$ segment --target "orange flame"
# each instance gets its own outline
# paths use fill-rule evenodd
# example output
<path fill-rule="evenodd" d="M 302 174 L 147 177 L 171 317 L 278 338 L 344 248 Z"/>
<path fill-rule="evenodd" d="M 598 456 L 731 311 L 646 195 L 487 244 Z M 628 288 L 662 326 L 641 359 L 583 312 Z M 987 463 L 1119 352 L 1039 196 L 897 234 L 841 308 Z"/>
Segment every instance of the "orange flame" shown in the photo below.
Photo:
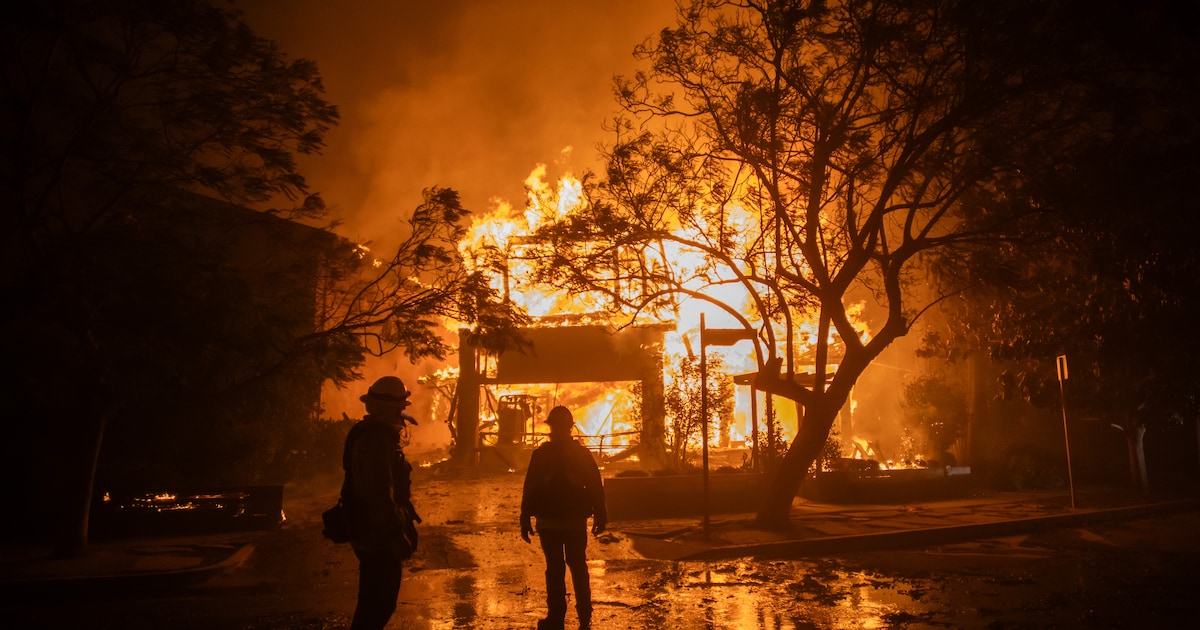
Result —
<path fill-rule="evenodd" d="M 533 318 L 536 325 L 560 315 L 593 316 L 604 319 L 598 297 L 568 293 L 556 287 L 534 285 L 528 250 L 540 246 L 527 237 L 543 223 L 564 218 L 585 205 L 582 183 L 568 172 L 554 183 L 547 181 L 547 166 L 539 164 L 526 179 L 527 201 L 525 210 L 519 213 L 506 202 L 496 199 L 492 210 L 474 220 L 467 238 L 460 245 L 460 252 L 469 269 L 490 271 L 491 287 L 522 308 Z M 748 316 L 753 327 L 763 326 L 763 322 L 748 314 L 756 313 L 748 290 L 700 250 L 666 240 L 661 249 L 645 251 L 648 264 L 671 268 L 687 289 L 700 291 Z M 579 400 L 576 423 L 583 436 L 596 436 L 633 431 L 632 425 L 612 411 L 628 404 L 629 392 L 609 387 L 597 390 L 591 383 L 558 386 L 572 391 L 570 398 Z M 691 338 L 691 348 L 698 351 L 699 319 L 703 312 L 709 327 L 736 327 L 742 324 L 721 309 L 701 300 L 685 299 L 678 302 L 674 318 L 679 328 L 667 335 L 664 346 L 665 359 L 669 365 L 690 353 L 685 338 Z M 758 367 L 753 345 L 747 341 L 707 351 L 721 354 L 725 365 L 733 374 L 757 371 Z M 724 230 L 752 236 L 760 230 L 757 214 L 739 205 L 732 205 L 723 211 Z M 750 392 L 738 392 L 730 440 L 745 440 L 751 433 Z M 791 403 L 776 405 L 783 440 L 790 440 L 795 434 L 797 423 Z M 816 345 L 817 325 L 815 318 L 799 324 L 802 355 Z M 684 240 L 706 241 L 706 227 L 699 218 L 695 225 L 678 227 L 676 233 Z M 851 307 L 850 315 L 858 330 L 868 330 L 861 320 L 862 304 Z M 497 396 L 507 393 L 532 393 L 538 386 L 524 386 L 520 392 L 497 392 Z M 831 330 L 829 343 L 836 341 Z M 781 345 L 776 352 L 787 351 Z"/>

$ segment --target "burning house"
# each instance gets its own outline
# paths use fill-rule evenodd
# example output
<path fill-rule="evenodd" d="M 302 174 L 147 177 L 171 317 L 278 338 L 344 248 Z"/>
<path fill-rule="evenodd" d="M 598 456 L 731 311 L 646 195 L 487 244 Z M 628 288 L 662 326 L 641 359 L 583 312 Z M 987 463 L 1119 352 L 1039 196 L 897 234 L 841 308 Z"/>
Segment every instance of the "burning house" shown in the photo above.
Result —
<path fill-rule="evenodd" d="M 522 332 L 532 345 L 532 351 L 492 354 L 467 342 L 460 343 L 456 428 L 458 458 L 497 457 L 514 466 L 524 447 L 537 442 L 546 432 L 537 430 L 536 424 L 549 408 L 574 396 L 578 404 L 583 403 L 583 413 L 576 413 L 585 443 L 600 454 L 637 457 L 650 461 L 662 460 L 664 424 L 662 348 L 667 325 L 633 327 L 617 330 L 593 325 L 528 328 Z M 629 393 L 629 384 L 637 384 L 633 388 L 640 392 L 633 415 L 641 419 L 636 425 L 613 401 L 618 393 Z M 490 392 L 501 386 L 520 387 L 525 391 L 552 389 L 541 396 L 533 394 L 506 394 L 494 398 Z M 594 383 L 593 392 L 608 404 L 597 411 L 580 389 Z M 563 384 L 577 388 L 573 395 L 557 391 Z"/>
<path fill-rule="evenodd" d="M 606 460 L 632 459 L 651 469 L 668 467 L 668 449 L 683 446 L 671 436 L 673 419 L 667 407 L 666 392 L 680 376 L 678 367 L 686 358 L 694 363 L 699 339 L 686 325 L 698 321 L 694 303 L 676 309 L 677 317 L 667 321 L 614 314 L 604 294 L 565 290 L 538 280 L 536 268 L 546 244 L 533 236 L 539 224 L 549 216 L 561 216 L 582 201 L 579 181 L 564 177 L 550 199 L 537 195 L 551 189 L 536 171 L 526 183 L 531 191 L 529 205 L 522 215 L 503 205 L 474 224 L 471 238 L 459 247 L 469 267 L 486 268 L 498 293 L 524 307 L 533 323 L 522 331 L 531 348 L 494 354 L 468 341 L 471 335 L 461 334 L 455 386 L 442 392 L 452 399 L 449 419 L 456 460 L 473 463 L 494 459 L 513 469 L 546 434 L 538 422 L 550 407 L 563 403 L 574 410 L 581 440 Z M 757 420 L 751 411 L 756 393 L 739 387 L 738 400 L 718 431 L 720 444 L 746 443 Z M 752 370 L 758 367 L 752 352 L 726 347 L 729 370 Z M 619 254 L 612 260 L 610 292 L 637 291 L 646 287 L 626 287 L 621 265 L 631 263 Z"/>
<path fill-rule="evenodd" d="M 469 464 L 492 460 L 507 468 L 517 468 L 546 433 L 539 421 L 550 407 L 563 403 L 575 411 L 580 439 L 608 461 L 633 457 L 649 470 L 694 463 L 701 446 L 715 445 L 729 458 L 718 465 L 758 464 L 761 442 L 772 445 L 787 444 L 797 435 L 802 409 L 755 386 L 763 344 L 777 343 L 777 356 L 786 355 L 794 342 L 797 386 L 812 386 L 812 351 L 820 334 L 817 319 L 787 321 L 793 342 L 778 330 L 771 336 L 762 331 L 785 324 L 762 321 L 763 304 L 732 279 L 724 279 L 709 253 L 679 245 L 703 238 L 686 234 L 629 251 L 611 247 L 593 261 L 590 277 L 600 290 L 565 289 L 561 274 L 553 266 L 563 254 L 537 236 L 539 226 L 565 218 L 584 203 L 580 181 L 566 176 L 555 187 L 540 180 L 545 173 L 537 170 L 526 183 L 531 195 L 523 213 L 503 205 L 477 220 L 460 250 L 468 267 L 485 271 L 498 294 L 524 308 L 533 323 L 522 331 L 533 349 L 493 354 L 466 341 L 472 336 L 460 334 L 457 380 L 447 394 L 452 400 L 448 417 L 456 460 Z M 884 467 L 902 466 L 900 429 L 896 420 L 900 388 L 895 365 L 907 361 L 900 357 L 877 379 L 870 369 L 862 380 L 866 388 L 851 395 L 838 421 L 840 459 L 875 459 Z M 701 390 L 704 377 L 726 383 L 706 413 L 693 406 Z M 653 294 L 670 295 L 665 308 L 623 312 L 613 304 L 630 304 Z M 867 300 L 846 308 L 846 315 L 857 330 L 870 330 Z M 731 206 L 727 221 L 744 227 L 747 234 L 759 229 L 750 211 Z M 836 372 L 840 341 L 830 332 L 825 368 Z M 713 343 L 701 334 L 705 314 L 716 331 L 731 338 Z M 666 291 L 646 284 L 655 274 L 681 283 Z M 698 421 L 706 415 L 712 423 L 706 439 Z M 697 359 L 708 351 L 707 368 Z"/>

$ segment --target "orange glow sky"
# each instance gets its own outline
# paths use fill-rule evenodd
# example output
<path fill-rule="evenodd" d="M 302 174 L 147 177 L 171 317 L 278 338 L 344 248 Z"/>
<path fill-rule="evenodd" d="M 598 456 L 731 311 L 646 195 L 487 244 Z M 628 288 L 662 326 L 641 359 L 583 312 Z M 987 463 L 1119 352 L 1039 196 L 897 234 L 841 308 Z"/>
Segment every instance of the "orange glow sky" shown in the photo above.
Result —
<path fill-rule="evenodd" d="M 602 126 L 618 109 L 611 92 L 614 75 L 630 74 L 639 67 L 631 54 L 635 45 L 674 22 L 675 0 L 351 0 L 234 0 L 257 35 L 274 40 L 287 55 L 316 61 L 330 101 L 340 107 L 341 123 L 327 135 L 325 152 L 301 163 L 312 190 L 320 193 L 345 224 L 337 232 L 357 242 L 373 242 L 372 249 L 383 254 L 397 239 L 388 232 L 420 202 L 422 188 L 437 185 L 458 189 L 466 207 L 480 213 L 490 210 L 496 198 L 524 206 L 524 180 L 538 164 L 549 164 L 551 176 L 568 167 L 577 172 L 594 165 L 598 143 L 611 141 Z M 443 366 L 431 361 L 413 367 L 399 352 L 367 363 L 364 382 L 339 390 L 326 386 L 323 400 L 327 417 L 360 416 L 363 408 L 357 397 L 378 375 L 397 374 L 418 394 L 412 412 L 423 421 L 413 441 L 430 443 L 448 440 L 442 420 L 430 418 L 430 397 L 416 385 L 416 378 Z"/>
<path fill-rule="evenodd" d="M 305 175 L 346 223 L 341 235 L 356 240 L 388 245 L 387 231 L 420 201 L 421 189 L 437 184 L 459 190 L 467 207 L 480 213 L 489 209 L 494 197 L 522 206 L 524 179 L 537 164 L 571 166 L 576 172 L 594 164 L 597 144 L 611 140 L 601 127 L 617 108 L 611 92 L 614 74 L 631 74 L 638 66 L 631 53 L 636 44 L 674 22 L 674 0 L 441 0 L 434 2 L 363 0 L 341 3 L 324 0 L 234 0 L 258 35 L 277 41 L 284 53 L 317 61 L 330 100 L 341 108 L 342 123 L 329 134 L 324 155 L 303 162 Z M 569 160 L 564 162 L 565 147 L 573 147 Z"/>

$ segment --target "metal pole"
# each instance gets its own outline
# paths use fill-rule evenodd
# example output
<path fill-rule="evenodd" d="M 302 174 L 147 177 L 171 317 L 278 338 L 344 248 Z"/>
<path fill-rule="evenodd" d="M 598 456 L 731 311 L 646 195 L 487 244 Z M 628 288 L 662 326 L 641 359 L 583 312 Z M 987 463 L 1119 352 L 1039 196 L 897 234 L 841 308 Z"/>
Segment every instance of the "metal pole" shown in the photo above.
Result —
<path fill-rule="evenodd" d="M 1058 376 L 1060 387 L 1060 397 L 1063 417 L 1064 435 L 1064 440 L 1068 469 L 1068 473 L 1071 505 L 1072 509 L 1076 509 L 1076 502 L 1075 491 L 1073 481 L 1073 474 L 1069 441 L 1069 436 L 1065 395 L 1065 383 L 1068 378 L 1067 358 L 1065 354 L 1057 357 L 1057 364 Z"/>
<path fill-rule="evenodd" d="M 705 539 L 709 540 L 710 513 L 709 490 L 709 465 L 708 428 L 709 422 L 707 404 L 707 373 L 705 338 L 705 314 L 700 313 L 700 343 L 701 347 L 700 364 L 701 407 L 702 425 L 702 481 L 703 503 L 703 516 L 702 525 Z"/>
<path fill-rule="evenodd" d="M 751 412 L 752 432 L 751 469 L 757 472 L 760 468 L 759 449 L 759 434 L 758 421 L 757 398 L 757 391 L 753 385 L 751 387 Z"/>

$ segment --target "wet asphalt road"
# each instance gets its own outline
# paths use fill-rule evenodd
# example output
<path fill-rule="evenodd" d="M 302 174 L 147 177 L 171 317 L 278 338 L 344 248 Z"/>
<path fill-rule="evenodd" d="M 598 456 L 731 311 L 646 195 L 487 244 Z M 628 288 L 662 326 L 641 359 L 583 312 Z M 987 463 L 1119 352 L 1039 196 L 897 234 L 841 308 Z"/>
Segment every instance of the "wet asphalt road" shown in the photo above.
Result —
<path fill-rule="evenodd" d="M 795 561 L 680 562 L 642 559 L 618 530 L 591 541 L 589 548 L 595 605 L 594 628 L 766 629 L 819 628 L 1189 628 L 1200 613 L 1194 575 L 1200 555 L 1200 512 L 1184 513 L 917 550 L 862 553 Z M 347 629 L 354 606 L 357 564 L 348 547 L 321 540 L 316 516 L 331 500 L 319 495 L 288 501 L 288 523 L 280 530 L 252 535 L 255 551 L 241 567 L 181 592 L 47 598 L 19 602 L 0 625 L 13 628 Z M 470 481 L 428 480 L 418 489 L 425 521 L 419 554 L 407 566 L 398 609 L 390 629 L 532 628 L 544 611 L 541 556 L 536 546 L 520 541 L 515 523 L 520 480 L 513 476 Z"/>

